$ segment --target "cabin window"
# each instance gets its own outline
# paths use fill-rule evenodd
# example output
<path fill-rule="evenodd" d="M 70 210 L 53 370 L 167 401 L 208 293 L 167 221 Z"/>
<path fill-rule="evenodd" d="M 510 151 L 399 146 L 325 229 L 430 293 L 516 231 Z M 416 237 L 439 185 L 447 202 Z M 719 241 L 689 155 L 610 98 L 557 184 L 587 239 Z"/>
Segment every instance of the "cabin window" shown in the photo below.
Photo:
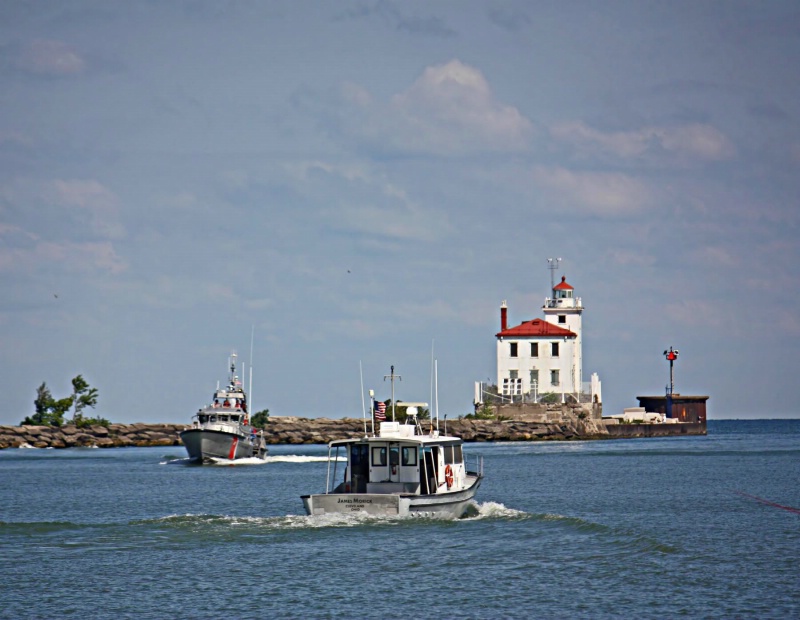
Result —
<path fill-rule="evenodd" d="M 462 449 L 461 445 L 450 445 L 448 446 L 444 446 L 444 460 L 445 464 L 457 464 L 463 462 L 463 456 Z"/>
<path fill-rule="evenodd" d="M 443 446 L 443 451 L 444 463 L 447 464 L 451 464 L 452 462 L 452 447 L 450 446 Z"/>
<path fill-rule="evenodd" d="M 387 462 L 387 449 L 384 445 L 384 447 L 372 447 L 372 466 L 386 466 Z"/>
<path fill-rule="evenodd" d="M 403 446 L 401 451 L 402 465 L 405 466 L 417 466 L 417 458 L 418 456 L 416 447 Z"/>
<path fill-rule="evenodd" d="M 530 352 L 531 357 L 536 358 L 537 358 L 539 354 L 538 349 L 538 343 L 534 342 L 535 343 L 531 343 L 531 354 Z"/>
<path fill-rule="evenodd" d="M 392 446 L 389 451 L 389 463 L 393 468 L 397 466 L 399 462 L 399 448 L 396 446 Z"/>
<path fill-rule="evenodd" d="M 508 344 L 510 344 L 510 357 L 514 358 L 518 357 L 518 343 L 514 342 Z"/>
<path fill-rule="evenodd" d="M 207 416 L 199 416 L 199 421 L 202 425 L 203 424 L 206 422 L 207 418 Z"/>
<path fill-rule="evenodd" d="M 566 315 L 558 315 L 558 323 L 561 324 L 565 324 L 566 322 Z"/>
<path fill-rule="evenodd" d="M 210 415 L 209 421 L 212 422 L 212 423 L 217 421 L 217 416 L 212 415 L 211 417 Z"/>
<path fill-rule="evenodd" d="M 554 357 L 559 357 L 559 344 L 558 342 L 554 342 L 552 343 L 551 344 L 551 356 Z"/>

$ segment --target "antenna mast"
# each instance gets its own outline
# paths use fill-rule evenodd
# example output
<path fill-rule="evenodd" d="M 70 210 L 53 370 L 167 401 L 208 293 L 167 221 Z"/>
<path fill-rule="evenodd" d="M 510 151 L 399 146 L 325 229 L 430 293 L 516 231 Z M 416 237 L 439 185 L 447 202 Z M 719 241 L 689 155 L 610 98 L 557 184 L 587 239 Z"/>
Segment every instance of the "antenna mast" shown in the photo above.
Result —
<path fill-rule="evenodd" d="M 402 380 L 402 377 L 399 375 L 395 375 L 394 370 L 394 365 L 391 365 L 390 370 L 390 374 L 384 376 L 384 382 L 388 377 L 391 381 L 391 388 L 392 410 L 392 421 L 395 422 L 395 407 L 394 384 L 394 379 Z"/>
<path fill-rule="evenodd" d="M 562 259 L 560 258 L 547 258 L 548 266 L 549 271 L 550 269 L 551 292 L 555 286 L 554 279 L 554 272 L 557 270 Z"/>

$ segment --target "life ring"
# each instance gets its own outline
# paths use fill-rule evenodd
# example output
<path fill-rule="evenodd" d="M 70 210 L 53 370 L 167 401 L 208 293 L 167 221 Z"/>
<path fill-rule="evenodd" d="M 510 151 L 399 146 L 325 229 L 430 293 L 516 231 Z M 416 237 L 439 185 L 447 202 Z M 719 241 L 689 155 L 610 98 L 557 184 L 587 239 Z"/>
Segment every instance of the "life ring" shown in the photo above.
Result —
<path fill-rule="evenodd" d="M 452 468 L 448 463 L 445 468 L 445 479 L 448 490 L 453 486 L 454 476 Z"/>

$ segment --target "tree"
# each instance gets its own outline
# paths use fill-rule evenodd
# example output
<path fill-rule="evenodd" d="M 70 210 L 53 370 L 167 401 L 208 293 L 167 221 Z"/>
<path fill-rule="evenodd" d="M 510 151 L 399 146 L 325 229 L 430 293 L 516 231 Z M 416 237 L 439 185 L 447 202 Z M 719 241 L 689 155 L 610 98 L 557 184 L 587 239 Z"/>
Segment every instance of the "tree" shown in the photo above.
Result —
<path fill-rule="evenodd" d="M 64 421 L 64 416 L 71 407 L 73 403 L 73 398 L 69 397 L 59 400 L 55 400 L 45 382 L 43 382 L 37 389 L 37 396 L 34 401 L 35 409 L 35 414 L 24 419 L 21 424 L 26 425 L 38 425 L 61 426 Z"/>
<path fill-rule="evenodd" d="M 250 423 L 253 427 L 263 428 L 267 425 L 269 416 L 269 409 L 265 408 L 252 416 Z"/>
<path fill-rule="evenodd" d="M 72 379 L 73 393 L 71 397 L 74 405 L 73 416 L 73 422 L 78 426 L 82 426 L 81 422 L 83 418 L 82 410 L 88 406 L 93 408 L 97 405 L 98 391 L 96 388 L 90 388 L 88 383 L 84 379 L 81 374 Z"/>
<path fill-rule="evenodd" d="M 50 406 L 53 401 L 52 394 L 44 381 L 37 389 L 37 396 L 34 402 L 35 408 L 35 417 L 40 420 L 44 418 L 49 411 Z"/>
<path fill-rule="evenodd" d="M 95 407 L 98 399 L 98 390 L 90 387 L 84 379 L 81 374 L 72 379 L 73 392 L 71 396 L 55 400 L 44 382 L 37 389 L 35 402 L 35 415 L 27 417 L 22 421 L 21 425 L 39 425 L 62 426 L 67 413 L 73 408 L 72 423 L 79 427 L 84 427 L 96 424 L 108 426 L 110 422 L 103 418 L 84 418 L 82 412 L 85 407 Z"/>

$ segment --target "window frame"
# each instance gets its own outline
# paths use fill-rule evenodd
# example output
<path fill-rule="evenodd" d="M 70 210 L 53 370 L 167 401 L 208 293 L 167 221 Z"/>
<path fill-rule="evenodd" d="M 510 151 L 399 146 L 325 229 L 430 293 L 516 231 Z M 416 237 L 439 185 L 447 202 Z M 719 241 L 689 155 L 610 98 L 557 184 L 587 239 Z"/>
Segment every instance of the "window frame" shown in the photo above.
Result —
<path fill-rule="evenodd" d="M 373 446 L 371 451 L 370 458 L 370 462 L 373 467 L 386 467 L 388 462 L 388 446 Z M 381 457 L 376 461 L 376 454 Z"/>

